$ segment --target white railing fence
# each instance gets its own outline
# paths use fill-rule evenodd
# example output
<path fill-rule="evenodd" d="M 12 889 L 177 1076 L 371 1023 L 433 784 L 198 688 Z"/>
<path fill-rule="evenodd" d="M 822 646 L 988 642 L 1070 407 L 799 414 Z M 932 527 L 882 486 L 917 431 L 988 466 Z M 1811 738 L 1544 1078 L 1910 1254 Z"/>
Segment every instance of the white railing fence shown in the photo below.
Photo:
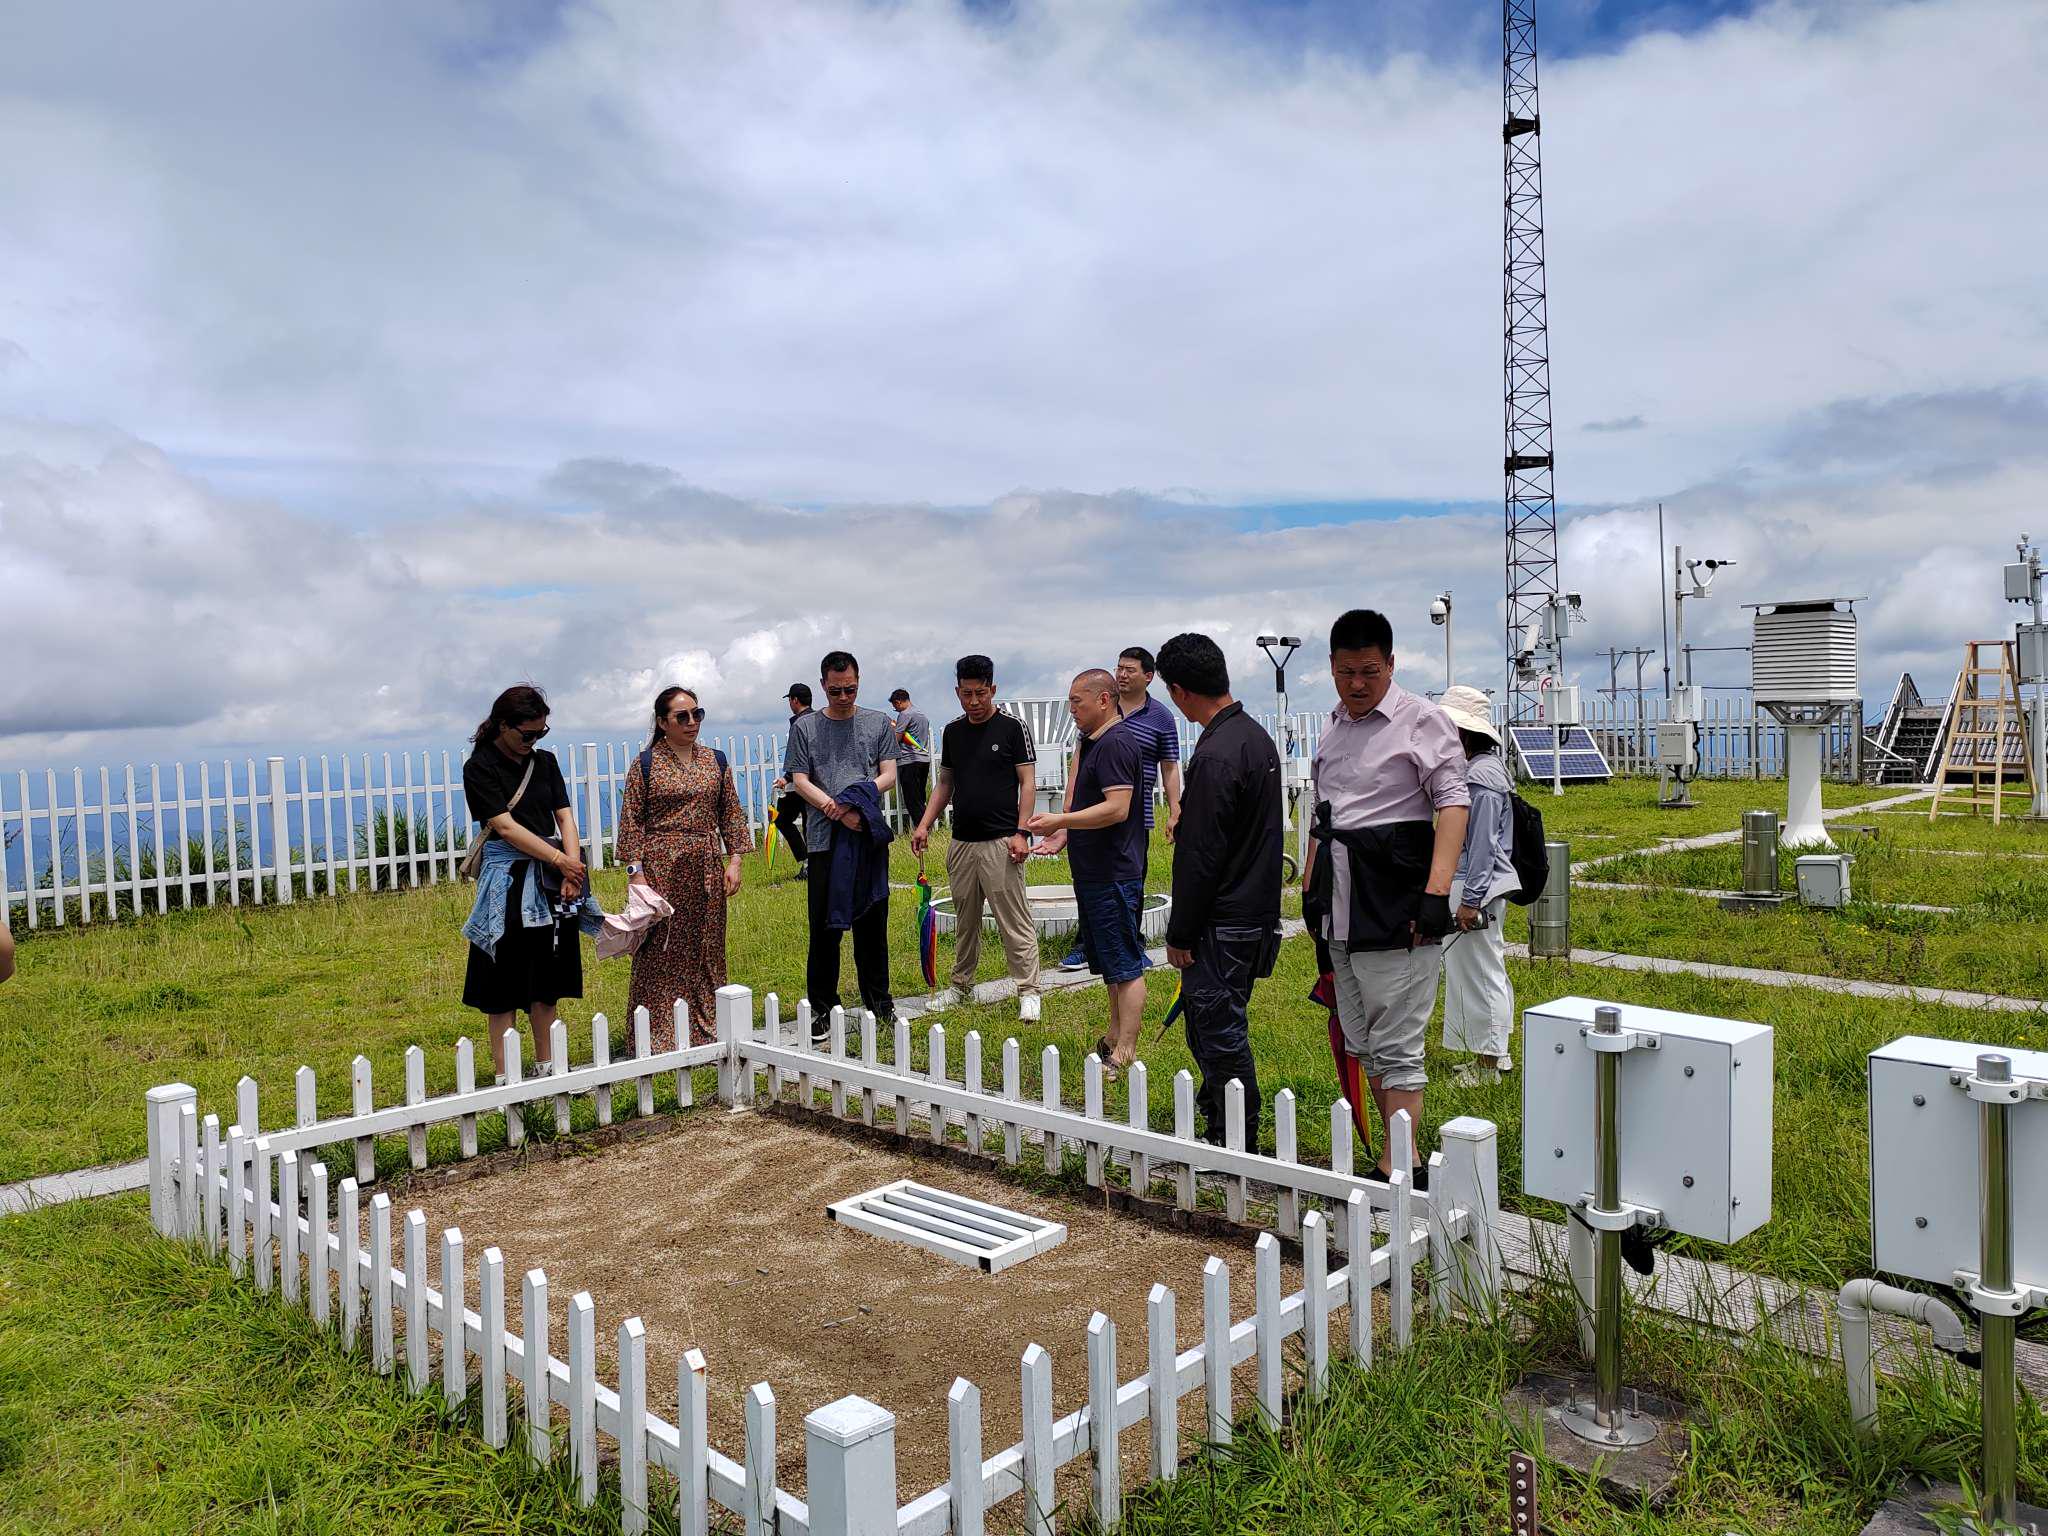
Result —
<path fill-rule="evenodd" d="M 170 1083 L 148 1093 L 151 1220 L 162 1235 L 191 1241 L 353 1348 L 366 1333 L 372 1367 L 404 1378 L 415 1393 L 438 1389 L 452 1412 L 476 1396 L 487 1443 L 513 1445 L 507 1383 L 521 1388 L 520 1445 L 543 1465 L 556 1454 L 554 1406 L 566 1411 L 569 1462 L 583 1505 L 596 1501 L 600 1434 L 614 1445 L 626 1533 L 647 1529 L 650 1465 L 673 1477 L 682 1531 L 705 1533 L 712 1505 L 741 1516 L 751 1534 L 981 1536 L 991 1507 L 1021 1497 L 1026 1530 L 1055 1531 L 1054 1473 L 1084 1456 L 1092 1467 L 1090 1514 L 1105 1525 L 1119 1518 L 1123 1486 L 1116 1432 L 1149 1423 L 1152 1476 L 1168 1480 L 1179 1472 L 1181 1398 L 1203 1395 L 1195 1438 L 1226 1444 L 1241 1416 L 1232 1405 L 1233 1370 L 1256 1363 L 1255 1413 L 1276 1425 L 1289 1410 L 1285 1345 L 1302 1339 L 1298 1391 L 1310 1400 L 1327 1391 L 1336 1314 L 1347 1313 L 1339 1347 L 1363 1367 L 1374 1360 L 1373 1292 L 1386 1290 L 1391 1348 L 1409 1348 L 1418 1262 L 1435 1309 L 1490 1315 L 1499 1298 L 1496 1128 L 1468 1117 L 1446 1123 L 1427 1193 L 1352 1175 L 1349 1106 L 1333 1106 L 1330 1168 L 1294 1161 L 1292 1094 L 1276 1096 L 1279 1156 L 1244 1151 L 1241 1091 L 1224 1148 L 1192 1138 L 1192 1082 L 1184 1071 L 1174 1081 L 1174 1135 L 1149 1130 L 1142 1063 L 1132 1069 L 1129 1125 L 1103 1119 L 1100 1062 L 1089 1056 L 1084 1111 L 1060 1107 L 1057 1049 L 1047 1046 L 1041 1103 L 1021 1097 L 1017 1041 L 1004 1043 L 1002 1092 L 983 1091 L 980 1035 L 966 1035 L 961 1077 L 950 1077 L 943 1027 L 931 1027 L 925 1071 L 912 1068 L 908 1024 L 896 1026 L 892 1062 L 880 1065 L 873 1016 L 862 1015 L 856 1056 L 843 1010 L 833 1010 L 827 1047 L 812 1049 L 806 1006 L 786 1030 L 772 993 L 757 1028 L 749 989 L 720 990 L 717 1043 L 648 1057 L 644 1009 L 635 1020 L 641 1056 L 612 1064 L 600 1018 L 590 1065 L 570 1066 L 564 1025 L 555 1025 L 552 1075 L 474 1091 L 458 1053 L 458 1092 L 429 1100 L 410 1052 L 405 1103 L 373 1110 L 366 1064 L 358 1059 L 354 1114 L 314 1120 L 311 1072 L 300 1069 L 296 1123 L 264 1134 L 248 1079 L 224 1139 L 217 1115 L 199 1116 L 194 1089 Z M 581 1291 L 568 1302 L 566 1360 L 551 1351 L 547 1275 L 536 1268 L 522 1277 L 520 1329 L 509 1328 L 505 1256 L 490 1246 L 477 1259 L 477 1308 L 467 1305 L 469 1266 L 459 1229 L 439 1234 L 439 1289 L 429 1285 L 427 1218 L 416 1209 L 403 1218 L 400 1263 L 393 1265 L 391 1197 L 372 1194 L 362 1241 L 362 1188 L 374 1175 L 373 1138 L 405 1130 L 414 1166 L 424 1163 L 426 1126 L 453 1120 L 463 1126 L 462 1156 L 475 1156 L 475 1116 L 504 1111 L 509 1139 L 522 1106 L 553 1097 L 557 1126 L 567 1129 L 569 1095 L 596 1090 L 600 1120 L 608 1119 L 612 1084 L 636 1082 L 640 1114 L 651 1113 L 653 1075 L 716 1065 L 724 1103 L 790 1102 L 813 1113 L 874 1124 L 879 1103 L 896 1135 L 945 1143 L 951 1129 L 1014 1166 L 1033 1135 L 1048 1168 L 1078 1148 L 1091 1184 L 1121 1155 L 1137 1190 L 1170 1175 L 1180 1204 L 1192 1207 L 1198 1173 L 1222 1177 L 1232 1218 L 1243 1221 L 1246 1184 L 1274 1190 L 1274 1225 L 1301 1246 L 1303 1289 L 1282 1295 L 1279 1237 L 1258 1237 L 1251 1313 L 1233 1317 L 1228 1267 L 1212 1256 L 1204 1269 L 1201 1343 L 1179 1350 L 1175 1293 L 1157 1284 L 1149 1294 L 1144 1373 L 1122 1379 L 1114 1323 L 1098 1312 L 1088 1324 L 1088 1401 L 1056 1418 L 1050 1355 L 1035 1343 L 1021 1353 L 1023 1439 L 985 1457 L 978 1386 L 956 1378 L 948 1398 L 948 1482 L 898 1504 L 894 1414 L 852 1395 L 806 1416 L 805 1499 L 777 1487 L 774 1391 L 764 1382 L 747 1393 L 743 1459 L 725 1457 L 707 1441 L 706 1358 L 690 1349 L 679 1360 L 676 1423 L 649 1411 L 645 1326 L 631 1317 L 619 1329 L 616 1387 L 598 1381 L 592 1299 Z M 334 1186 L 309 1149 L 354 1141 L 358 1173 Z M 1412 1162 L 1412 1133 L 1404 1113 L 1391 1130 L 1396 1168 Z M 1349 1261 L 1331 1270 L 1332 1241 Z"/>

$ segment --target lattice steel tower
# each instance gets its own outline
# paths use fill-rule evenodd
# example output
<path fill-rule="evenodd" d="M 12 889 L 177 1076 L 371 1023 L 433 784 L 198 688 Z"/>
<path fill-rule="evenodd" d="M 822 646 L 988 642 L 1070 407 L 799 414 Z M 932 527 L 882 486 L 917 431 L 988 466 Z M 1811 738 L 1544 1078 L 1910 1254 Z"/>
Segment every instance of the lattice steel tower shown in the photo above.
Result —
<path fill-rule="evenodd" d="M 1539 707 L 1533 679 L 1515 660 L 1541 637 L 1546 608 L 1559 592 L 1543 242 L 1535 0 L 1504 0 L 1504 369 L 1506 557 L 1505 577 L 1509 720 L 1533 718 Z M 1562 635 L 1558 635 L 1554 662 L 1562 679 Z"/>

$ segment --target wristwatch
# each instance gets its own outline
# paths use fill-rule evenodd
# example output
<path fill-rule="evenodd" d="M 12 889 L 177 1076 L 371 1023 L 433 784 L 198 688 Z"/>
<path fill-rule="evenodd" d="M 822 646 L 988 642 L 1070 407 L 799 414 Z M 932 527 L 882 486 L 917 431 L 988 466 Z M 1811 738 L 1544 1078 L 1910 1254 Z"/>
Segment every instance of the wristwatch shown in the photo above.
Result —
<path fill-rule="evenodd" d="M 642 871 L 642 866 L 638 861 L 628 863 L 628 871 L 629 875 L 639 875 Z"/>

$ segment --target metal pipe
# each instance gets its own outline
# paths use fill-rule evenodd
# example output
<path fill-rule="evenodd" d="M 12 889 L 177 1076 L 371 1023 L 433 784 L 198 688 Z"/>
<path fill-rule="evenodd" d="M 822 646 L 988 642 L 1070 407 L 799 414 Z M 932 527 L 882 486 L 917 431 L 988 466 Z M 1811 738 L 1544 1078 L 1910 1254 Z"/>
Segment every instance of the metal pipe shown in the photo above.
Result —
<path fill-rule="evenodd" d="M 1549 864 L 1548 879 L 1532 910 L 1530 924 L 1530 952 L 1532 957 L 1570 958 L 1570 844 L 1564 841 L 1548 841 L 1545 846 Z"/>
<path fill-rule="evenodd" d="M 2014 1352 L 2017 1318 L 1980 1312 L 1983 1517 L 1993 1526 L 2014 1521 L 2016 1508 L 2015 1387 Z M 2012 1290 L 2010 1105 L 1980 1102 L 1980 1286 L 1997 1293 Z M 2003 1054 L 1987 1053 L 1977 1057 L 1977 1077 L 1990 1083 L 2011 1081 L 2011 1060 Z"/>
<path fill-rule="evenodd" d="M 1872 1335 L 1872 1313 L 1881 1312 L 1925 1324 L 1932 1330 L 1934 1344 L 1948 1353 L 1964 1357 L 1968 1352 L 1968 1331 L 1954 1310 L 1937 1298 L 1902 1289 L 1871 1278 L 1851 1280 L 1838 1294 L 1836 1305 L 1841 1352 L 1847 1380 L 1847 1393 L 1854 1426 L 1862 1434 L 1874 1432 L 1878 1414 L 1875 1360 Z"/>
<path fill-rule="evenodd" d="M 1621 1350 L 1621 1260 L 1619 1231 L 1597 1231 L 1594 1317 L 1595 1337 L 1595 1424 L 1603 1430 L 1614 1431 L 1620 1427 Z M 1594 1208 L 1607 1214 L 1620 1210 L 1618 1123 L 1618 1051 L 1596 1052 Z M 1620 1032 L 1620 1009 L 1604 1004 L 1595 1010 L 1594 1033 L 1610 1035 Z"/>

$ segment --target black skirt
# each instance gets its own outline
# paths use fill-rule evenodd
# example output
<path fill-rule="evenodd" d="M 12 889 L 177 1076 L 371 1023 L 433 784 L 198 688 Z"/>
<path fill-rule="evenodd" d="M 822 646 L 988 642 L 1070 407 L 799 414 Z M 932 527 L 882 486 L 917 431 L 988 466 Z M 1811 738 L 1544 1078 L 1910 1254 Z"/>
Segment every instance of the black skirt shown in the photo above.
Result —
<path fill-rule="evenodd" d="M 520 897 L 529 865 L 524 861 L 514 864 L 508 890 L 504 929 L 493 956 L 470 944 L 462 1003 L 491 1015 L 529 1009 L 535 1003 L 553 1005 L 565 998 L 580 998 L 582 989 L 581 934 L 575 923 L 529 928 L 522 923 Z"/>

